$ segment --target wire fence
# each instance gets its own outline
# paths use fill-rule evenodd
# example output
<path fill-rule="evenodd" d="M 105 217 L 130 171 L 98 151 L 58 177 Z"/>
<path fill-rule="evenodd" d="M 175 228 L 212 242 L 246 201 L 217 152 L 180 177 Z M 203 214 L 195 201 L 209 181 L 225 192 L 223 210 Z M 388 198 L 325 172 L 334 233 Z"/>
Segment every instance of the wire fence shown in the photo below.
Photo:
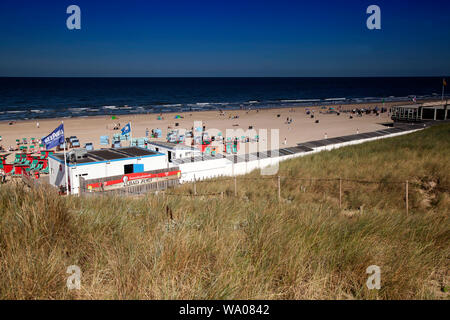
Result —
<path fill-rule="evenodd" d="M 435 191 L 449 193 L 450 187 L 445 185 L 439 185 L 434 182 L 427 181 L 421 182 L 411 181 L 407 180 L 403 181 L 393 180 L 371 180 L 343 178 L 320 178 L 308 177 L 302 178 L 283 176 L 272 176 L 270 177 L 235 177 L 221 178 L 213 180 L 195 180 L 191 182 L 192 186 L 188 193 L 162 191 L 160 195 L 170 197 L 219 197 L 223 199 L 230 196 L 238 197 L 240 182 L 258 181 L 265 180 L 276 182 L 273 186 L 273 191 L 280 202 L 283 200 L 282 193 L 284 186 L 282 182 L 287 181 L 297 181 L 301 183 L 296 186 L 306 190 L 306 183 L 309 183 L 309 186 L 319 183 L 333 183 L 337 186 L 335 194 L 338 199 L 338 204 L 340 209 L 344 208 L 343 198 L 345 192 L 355 191 L 355 187 L 348 184 L 388 186 L 389 185 L 395 185 L 402 190 L 401 193 L 405 208 L 406 213 L 409 214 L 410 208 L 410 196 L 412 192 L 411 188 L 418 188 L 422 190 L 429 189 Z M 219 192 L 199 192 L 197 185 L 229 182 L 234 180 L 234 188 L 229 189 L 230 185 L 227 184 L 228 190 Z M 171 189 L 174 191 L 177 189 Z"/>
<path fill-rule="evenodd" d="M 329 178 L 276 176 L 264 177 L 235 177 L 222 177 L 214 179 L 200 180 L 194 180 L 180 184 L 178 180 L 173 180 L 168 183 L 161 181 L 154 185 L 151 189 L 139 187 L 126 187 L 106 192 L 100 192 L 90 193 L 84 190 L 83 194 L 92 195 L 96 194 L 137 195 L 147 194 L 151 192 L 158 196 L 169 197 L 192 198 L 218 198 L 223 199 L 232 197 L 237 198 L 241 198 L 242 194 L 242 189 L 245 193 L 252 189 L 250 183 L 258 181 L 274 182 L 270 185 L 258 186 L 260 192 L 262 187 L 267 187 L 267 192 L 274 195 L 276 199 L 280 202 L 292 196 L 292 194 L 298 194 L 298 189 L 304 192 L 309 188 L 311 192 L 320 191 L 334 198 L 338 204 L 340 209 L 344 209 L 345 205 L 345 198 L 350 198 L 354 195 L 364 189 L 362 185 L 395 186 L 394 188 L 388 188 L 388 192 L 394 193 L 400 195 L 405 207 L 407 215 L 410 209 L 410 196 L 413 192 L 412 188 L 419 190 L 429 190 L 448 193 L 450 191 L 450 187 L 445 185 L 430 181 L 424 181 L 420 182 L 407 180 L 403 181 L 395 180 L 375 180 L 340 178 L 341 177 Z M 225 191 L 211 192 L 203 192 L 200 190 L 204 184 L 208 188 L 225 189 Z M 288 184 L 288 182 L 298 182 L 298 184 Z M 358 188 L 354 184 L 361 185 Z"/>

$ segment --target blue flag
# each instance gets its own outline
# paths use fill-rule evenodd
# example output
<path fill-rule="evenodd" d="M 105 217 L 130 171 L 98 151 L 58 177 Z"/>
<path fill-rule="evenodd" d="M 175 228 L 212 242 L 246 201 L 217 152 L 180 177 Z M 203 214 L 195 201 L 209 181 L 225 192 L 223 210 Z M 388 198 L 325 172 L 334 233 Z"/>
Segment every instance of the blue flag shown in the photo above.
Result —
<path fill-rule="evenodd" d="M 121 129 L 122 135 L 124 135 L 130 132 L 131 130 L 131 126 L 129 122 L 128 124 Z"/>
<path fill-rule="evenodd" d="M 64 125 L 62 124 L 59 126 L 52 132 L 47 136 L 43 138 L 42 137 L 42 141 L 45 145 L 47 150 L 51 149 L 55 147 L 64 143 Z"/>

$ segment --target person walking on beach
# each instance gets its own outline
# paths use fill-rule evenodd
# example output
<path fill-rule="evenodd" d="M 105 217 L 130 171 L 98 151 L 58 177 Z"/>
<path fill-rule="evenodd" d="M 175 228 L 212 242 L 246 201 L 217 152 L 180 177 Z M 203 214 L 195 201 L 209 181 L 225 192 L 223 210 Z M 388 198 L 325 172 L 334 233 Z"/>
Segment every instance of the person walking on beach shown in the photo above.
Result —
<path fill-rule="evenodd" d="M 39 122 L 36 122 L 36 127 L 39 128 L 40 126 Z"/>

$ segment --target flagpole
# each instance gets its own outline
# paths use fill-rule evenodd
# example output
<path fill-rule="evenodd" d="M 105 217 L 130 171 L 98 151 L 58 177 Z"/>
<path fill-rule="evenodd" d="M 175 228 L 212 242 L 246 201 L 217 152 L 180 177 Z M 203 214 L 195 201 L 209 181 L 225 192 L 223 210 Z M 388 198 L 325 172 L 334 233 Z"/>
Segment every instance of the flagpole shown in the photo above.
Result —
<path fill-rule="evenodd" d="M 132 146 L 132 131 L 131 120 L 130 123 L 130 146 Z"/>
<path fill-rule="evenodd" d="M 69 194 L 68 177 L 68 170 L 66 156 L 66 143 L 65 134 L 64 137 L 64 155 L 65 173 L 65 178 L 66 188 L 66 192 L 67 196 Z M 64 124 L 63 120 L 62 123 L 63 124 Z"/>

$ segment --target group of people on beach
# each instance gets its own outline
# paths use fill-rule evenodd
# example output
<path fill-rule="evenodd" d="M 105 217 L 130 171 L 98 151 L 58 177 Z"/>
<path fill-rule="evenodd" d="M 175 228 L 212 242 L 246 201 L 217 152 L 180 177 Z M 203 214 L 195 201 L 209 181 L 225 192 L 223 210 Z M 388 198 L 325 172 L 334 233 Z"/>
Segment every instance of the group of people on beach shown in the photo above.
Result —
<path fill-rule="evenodd" d="M 113 128 L 113 130 L 120 130 L 121 128 L 120 123 L 116 123 L 118 124 L 114 123 Z"/>
<path fill-rule="evenodd" d="M 293 122 L 293 118 L 291 117 L 287 117 L 286 122 L 285 123 L 289 125 L 290 124 Z"/>

